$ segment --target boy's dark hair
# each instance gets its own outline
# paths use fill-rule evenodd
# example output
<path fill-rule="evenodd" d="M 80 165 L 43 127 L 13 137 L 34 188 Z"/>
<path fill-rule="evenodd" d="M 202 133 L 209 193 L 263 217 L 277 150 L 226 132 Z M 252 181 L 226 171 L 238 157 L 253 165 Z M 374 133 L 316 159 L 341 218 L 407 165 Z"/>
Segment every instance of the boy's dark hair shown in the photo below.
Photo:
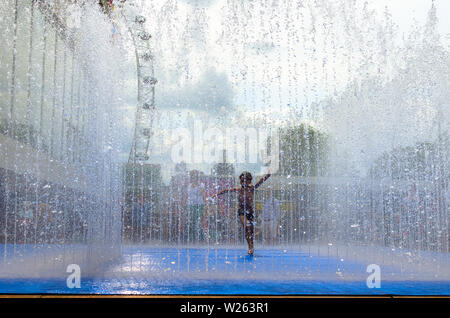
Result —
<path fill-rule="evenodd" d="M 252 180 L 252 176 L 250 172 L 244 171 L 244 173 L 243 171 L 239 177 L 240 181 L 243 178 L 247 179 L 246 180 L 250 181 Z"/>

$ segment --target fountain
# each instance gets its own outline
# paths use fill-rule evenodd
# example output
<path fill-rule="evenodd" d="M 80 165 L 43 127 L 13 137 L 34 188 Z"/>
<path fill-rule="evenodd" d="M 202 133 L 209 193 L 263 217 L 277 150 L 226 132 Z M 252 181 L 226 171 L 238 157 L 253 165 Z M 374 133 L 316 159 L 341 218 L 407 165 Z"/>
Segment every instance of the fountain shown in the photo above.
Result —
<path fill-rule="evenodd" d="M 82 16 L 63 3 L 24 1 L 4 1 L 1 5 L 2 18 L 1 23 L 6 32 L 2 36 L 2 94 L 1 109 L 2 131 L 0 144 L 1 154 L 1 256 L 1 278 L 19 276 L 29 277 L 65 276 L 67 264 L 75 263 L 86 268 L 87 272 L 93 271 L 100 265 L 111 260 L 120 252 L 120 219 L 121 181 L 117 174 L 117 136 L 113 131 L 117 123 L 115 114 L 120 96 L 116 92 L 120 81 L 105 83 L 104 77 L 115 78 L 121 70 L 107 66 L 122 53 L 110 44 L 110 39 L 98 27 L 108 30 L 110 24 L 97 9 L 86 6 Z"/>
<path fill-rule="evenodd" d="M 316 0 L 300 1 L 115 1 L 102 7 L 84 3 L 7 1 L 0 4 L 1 24 L 4 29 L 0 89 L 0 135 L 1 239 L 0 293 L 274 294 L 448 294 L 450 290 L 449 242 L 449 148 L 448 88 L 450 65 L 448 48 L 437 30 L 437 7 L 432 2 L 424 26 L 416 26 L 407 38 L 400 39 L 395 21 L 387 9 L 379 13 L 372 2 Z M 231 193 L 207 200 L 220 190 L 237 186 L 241 171 L 252 171 L 254 184 L 270 168 L 272 175 L 255 193 L 255 255 L 248 256 L 243 227 L 237 219 L 237 196 Z M 76 264 L 81 268 L 81 288 L 66 287 L 67 265 Z M 381 287 L 369 280 L 381 272 Z M 273 219 L 267 217 L 271 208 L 275 211 Z"/>

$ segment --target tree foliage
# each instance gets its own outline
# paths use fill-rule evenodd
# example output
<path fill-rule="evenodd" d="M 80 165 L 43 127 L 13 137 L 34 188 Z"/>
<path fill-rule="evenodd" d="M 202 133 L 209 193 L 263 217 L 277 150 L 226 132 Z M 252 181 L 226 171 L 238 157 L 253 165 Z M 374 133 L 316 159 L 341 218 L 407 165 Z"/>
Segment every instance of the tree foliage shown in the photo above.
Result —
<path fill-rule="evenodd" d="M 328 149 L 328 136 L 324 133 L 306 124 L 300 124 L 295 126 L 280 129 L 280 168 L 278 172 L 281 175 L 306 176 L 323 176 L 326 170 Z"/>

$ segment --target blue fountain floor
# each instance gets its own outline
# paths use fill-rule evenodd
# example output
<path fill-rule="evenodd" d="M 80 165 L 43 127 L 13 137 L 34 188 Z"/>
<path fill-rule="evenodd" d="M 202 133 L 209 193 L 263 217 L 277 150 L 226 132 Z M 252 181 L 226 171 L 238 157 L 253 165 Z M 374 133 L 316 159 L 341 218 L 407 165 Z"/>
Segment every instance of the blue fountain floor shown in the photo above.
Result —
<path fill-rule="evenodd" d="M 164 295 L 314 295 L 321 294 L 344 295 L 450 295 L 450 280 L 445 279 L 427 280 L 407 278 L 395 267 L 383 266 L 382 273 L 381 288 L 368 288 L 366 282 L 366 263 L 359 261 L 344 260 L 329 255 L 325 257 L 303 252 L 279 249 L 265 249 L 257 250 L 254 256 L 248 256 L 243 248 L 147 248 L 127 247 L 123 249 L 121 258 L 103 270 L 103 274 L 92 277 L 81 277 L 81 288 L 70 289 L 66 285 L 66 279 L 20 279 L 0 278 L 0 293 L 7 294 L 141 294 Z"/>

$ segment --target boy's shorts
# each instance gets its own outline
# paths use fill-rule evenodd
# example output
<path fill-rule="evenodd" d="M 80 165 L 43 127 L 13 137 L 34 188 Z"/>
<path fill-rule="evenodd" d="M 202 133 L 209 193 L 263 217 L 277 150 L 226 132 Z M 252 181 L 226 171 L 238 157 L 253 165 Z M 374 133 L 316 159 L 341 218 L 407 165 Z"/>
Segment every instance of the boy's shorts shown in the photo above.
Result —
<path fill-rule="evenodd" d="M 249 224 L 247 225 L 252 226 L 254 225 L 254 216 L 253 212 L 251 212 L 247 210 L 238 210 L 238 216 L 244 215 L 245 214 L 247 220 Z"/>

